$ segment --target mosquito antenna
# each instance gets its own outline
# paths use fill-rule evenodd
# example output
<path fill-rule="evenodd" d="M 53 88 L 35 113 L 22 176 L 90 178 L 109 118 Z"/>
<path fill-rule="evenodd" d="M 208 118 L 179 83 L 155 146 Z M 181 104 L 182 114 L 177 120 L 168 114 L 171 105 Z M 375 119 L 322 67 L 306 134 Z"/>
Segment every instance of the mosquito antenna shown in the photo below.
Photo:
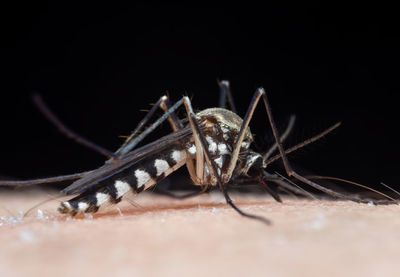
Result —
<path fill-rule="evenodd" d="M 384 193 L 367 186 L 361 184 L 356 182 L 340 178 L 336 177 L 324 176 L 314 175 L 316 176 L 308 176 L 305 178 L 312 179 L 317 179 L 332 180 L 347 183 L 357 186 L 373 192 L 386 198 L 395 202 L 397 202 L 397 200 L 391 197 Z"/>
<path fill-rule="evenodd" d="M 297 150 L 303 147 L 316 141 L 329 133 L 340 126 L 342 122 L 338 122 L 317 135 L 306 140 L 296 145 L 285 150 L 285 154 L 288 154 Z M 266 160 L 264 160 L 263 165 L 264 168 L 268 165 L 272 163 L 281 158 L 281 156 L 282 155 L 278 154 Z"/>
<path fill-rule="evenodd" d="M 74 140 L 78 143 L 105 156 L 109 158 L 115 158 L 116 156 L 114 153 L 108 150 L 103 147 L 98 145 L 91 141 L 78 134 L 65 125 L 50 109 L 45 103 L 42 98 L 40 94 L 35 91 L 32 96 L 33 101 L 35 105 L 39 110 L 46 118 L 48 120 L 63 134 L 69 138 Z"/>
<path fill-rule="evenodd" d="M 315 200 L 318 200 L 318 198 L 311 193 L 307 191 L 298 185 L 294 182 L 290 180 L 284 176 L 277 172 L 274 173 L 276 174 L 285 181 L 289 183 L 290 184 L 291 184 L 296 187 L 306 195 Z"/>
<path fill-rule="evenodd" d="M 387 185 L 382 182 L 380 184 L 385 187 L 392 191 L 398 195 L 400 196 L 400 192 Z"/>

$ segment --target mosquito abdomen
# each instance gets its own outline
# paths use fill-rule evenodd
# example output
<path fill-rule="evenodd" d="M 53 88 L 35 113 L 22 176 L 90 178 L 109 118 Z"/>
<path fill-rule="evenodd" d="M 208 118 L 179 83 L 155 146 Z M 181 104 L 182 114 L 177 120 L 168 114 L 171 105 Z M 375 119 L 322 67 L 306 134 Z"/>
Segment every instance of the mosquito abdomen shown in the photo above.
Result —
<path fill-rule="evenodd" d="M 186 152 L 183 146 L 165 150 L 133 166 L 122 176 L 112 177 L 105 181 L 107 184 L 95 190 L 85 192 L 70 200 L 62 202 L 57 210 L 61 213 L 75 215 L 79 213 L 92 213 L 97 212 L 100 207 L 120 202 L 122 198 L 130 193 L 136 194 L 151 187 L 186 163 Z"/>

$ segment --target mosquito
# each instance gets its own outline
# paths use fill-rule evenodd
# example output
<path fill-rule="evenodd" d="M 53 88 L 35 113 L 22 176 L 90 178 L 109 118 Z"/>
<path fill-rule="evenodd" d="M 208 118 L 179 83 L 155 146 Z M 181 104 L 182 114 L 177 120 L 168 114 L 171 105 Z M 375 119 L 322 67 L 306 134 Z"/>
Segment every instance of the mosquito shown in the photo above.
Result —
<path fill-rule="evenodd" d="M 103 166 L 91 171 L 41 179 L 21 181 L 0 181 L 0 185 L 19 186 L 75 180 L 72 184 L 60 191 L 67 195 L 75 195 L 72 199 L 62 202 L 58 208 L 59 213 L 74 215 L 85 213 L 95 213 L 103 206 L 117 203 L 130 195 L 135 195 L 154 186 L 173 172 L 185 165 L 193 184 L 200 187 L 200 191 L 185 196 L 191 196 L 209 191 L 212 187 L 216 187 L 222 192 L 227 204 L 241 215 L 270 224 L 270 220 L 264 217 L 244 212 L 232 200 L 227 189 L 236 183 L 255 181 L 266 189 L 276 201 L 282 202 L 276 187 L 298 194 L 309 196 L 310 194 L 298 187 L 287 178 L 289 177 L 334 197 L 368 204 L 371 200 L 341 193 L 322 186 L 297 173 L 288 161 L 287 154 L 315 141 L 339 126 L 339 122 L 323 132 L 293 147 L 285 149 L 282 144 L 292 129 L 294 122 L 294 115 L 290 120 L 285 132 L 280 135 L 275 124 L 266 92 L 263 88 L 258 88 L 251 99 L 248 109 L 243 119 L 237 114 L 228 80 L 218 81 L 220 90 L 219 107 L 209 108 L 196 113 L 193 110 L 191 100 L 185 95 L 172 106 L 167 95 L 163 95 L 154 105 L 119 149 L 114 152 L 108 150 L 75 133 L 60 121 L 44 103 L 39 95 L 34 96 L 35 103 L 46 117 L 64 134 L 82 144 L 102 154 L 108 158 Z M 252 150 L 253 135 L 248 127 L 254 112 L 261 99 L 267 112 L 267 122 L 271 128 L 275 143 L 264 154 Z M 171 133 L 153 142 L 137 148 L 137 146 L 144 138 L 161 125 L 164 121 L 168 121 L 172 129 Z M 282 161 L 287 176 L 266 172 L 267 165 L 279 159 Z M 388 199 L 374 200 L 375 204 L 398 203 L 395 199 L 380 192 L 373 190 Z M 159 107 L 165 113 L 148 127 L 144 128 Z M 175 112 L 183 105 L 185 112 L 185 118 L 180 119 Z M 279 153 L 271 158 L 275 150 Z"/>

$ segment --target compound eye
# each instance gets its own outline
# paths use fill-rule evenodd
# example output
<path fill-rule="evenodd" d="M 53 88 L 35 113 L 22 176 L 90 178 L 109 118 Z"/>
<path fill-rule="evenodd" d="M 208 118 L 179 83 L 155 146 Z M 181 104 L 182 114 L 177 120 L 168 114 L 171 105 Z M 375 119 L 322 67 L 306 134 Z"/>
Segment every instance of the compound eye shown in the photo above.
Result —
<path fill-rule="evenodd" d="M 258 155 L 255 157 L 253 156 L 250 163 L 247 165 L 249 166 L 248 168 L 247 175 L 250 177 L 255 177 L 260 176 L 261 173 L 263 168 L 263 160 L 261 156 L 259 155 Z"/>

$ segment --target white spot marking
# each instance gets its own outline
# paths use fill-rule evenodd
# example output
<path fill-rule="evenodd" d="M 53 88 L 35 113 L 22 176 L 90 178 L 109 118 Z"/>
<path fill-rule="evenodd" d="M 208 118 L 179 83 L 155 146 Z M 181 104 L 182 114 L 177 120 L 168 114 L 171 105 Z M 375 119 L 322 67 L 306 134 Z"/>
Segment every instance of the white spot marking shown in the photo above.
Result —
<path fill-rule="evenodd" d="M 194 155 L 196 152 L 196 146 L 193 144 L 188 150 L 190 154 Z"/>
<path fill-rule="evenodd" d="M 185 157 L 186 152 L 181 150 L 174 150 L 171 154 L 171 158 L 177 163 L 179 163 L 182 159 L 186 158 Z"/>
<path fill-rule="evenodd" d="M 109 201 L 109 195 L 107 194 L 98 192 L 99 193 L 96 193 L 97 204 L 96 202 L 97 207 L 99 207 L 105 203 Z"/>
<path fill-rule="evenodd" d="M 151 178 L 149 174 L 146 171 L 138 169 L 138 170 L 135 171 L 135 175 L 137 179 L 137 187 L 139 188 L 146 184 Z"/>
<path fill-rule="evenodd" d="M 250 145 L 251 144 L 247 141 L 243 141 L 241 145 L 242 148 L 248 149 Z"/>
<path fill-rule="evenodd" d="M 67 201 L 63 202 L 62 205 L 70 211 L 72 210 L 72 208 L 71 204 Z"/>
<path fill-rule="evenodd" d="M 250 168 L 255 162 L 258 158 L 260 158 L 262 157 L 258 154 L 252 154 L 252 155 L 249 159 L 248 157 L 247 163 L 247 167 Z"/>
<path fill-rule="evenodd" d="M 84 212 L 89 206 L 87 203 L 83 202 L 79 202 L 78 205 L 78 210 Z"/>
<path fill-rule="evenodd" d="M 229 135 L 230 130 L 227 128 L 222 126 L 221 129 L 223 133 L 223 138 L 226 140 L 228 140 L 230 136 Z"/>
<path fill-rule="evenodd" d="M 218 146 L 218 150 L 220 155 L 228 154 L 230 153 L 228 149 L 226 144 L 224 143 L 219 143 Z"/>
<path fill-rule="evenodd" d="M 209 145 L 208 150 L 210 151 L 208 152 L 215 153 L 217 150 L 217 145 L 215 141 L 209 136 L 206 136 L 206 139 Z"/>
<path fill-rule="evenodd" d="M 223 133 L 229 133 L 230 129 L 229 131 L 229 128 L 222 126 L 221 125 L 221 129 Z"/>
<path fill-rule="evenodd" d="M 168 163 L 164 160 L 160 159 L 156 159 L 154 163 L 154 165 L 157 171 L 157 176 L 159 176 L 163 173 L 167 171 L 169 168 L 169 167 Z"/>
<path fill-rule="evenodd" d="M 224 160 L 222 156 L 219 157 L 215 159 L 214 160 L 215 164 L 216 163 L 219 168 L 222 168 L 223 164 L 223 160 Z"/>
<path fill-rule="evenodd" d="M 119 198 L 125 194 L 131 189 L 128 183 L 120 180 L 117 180 L 114 185 L 116 190 L 117 190 L 117 195 L 116 193 L 117 198 Z"/>

